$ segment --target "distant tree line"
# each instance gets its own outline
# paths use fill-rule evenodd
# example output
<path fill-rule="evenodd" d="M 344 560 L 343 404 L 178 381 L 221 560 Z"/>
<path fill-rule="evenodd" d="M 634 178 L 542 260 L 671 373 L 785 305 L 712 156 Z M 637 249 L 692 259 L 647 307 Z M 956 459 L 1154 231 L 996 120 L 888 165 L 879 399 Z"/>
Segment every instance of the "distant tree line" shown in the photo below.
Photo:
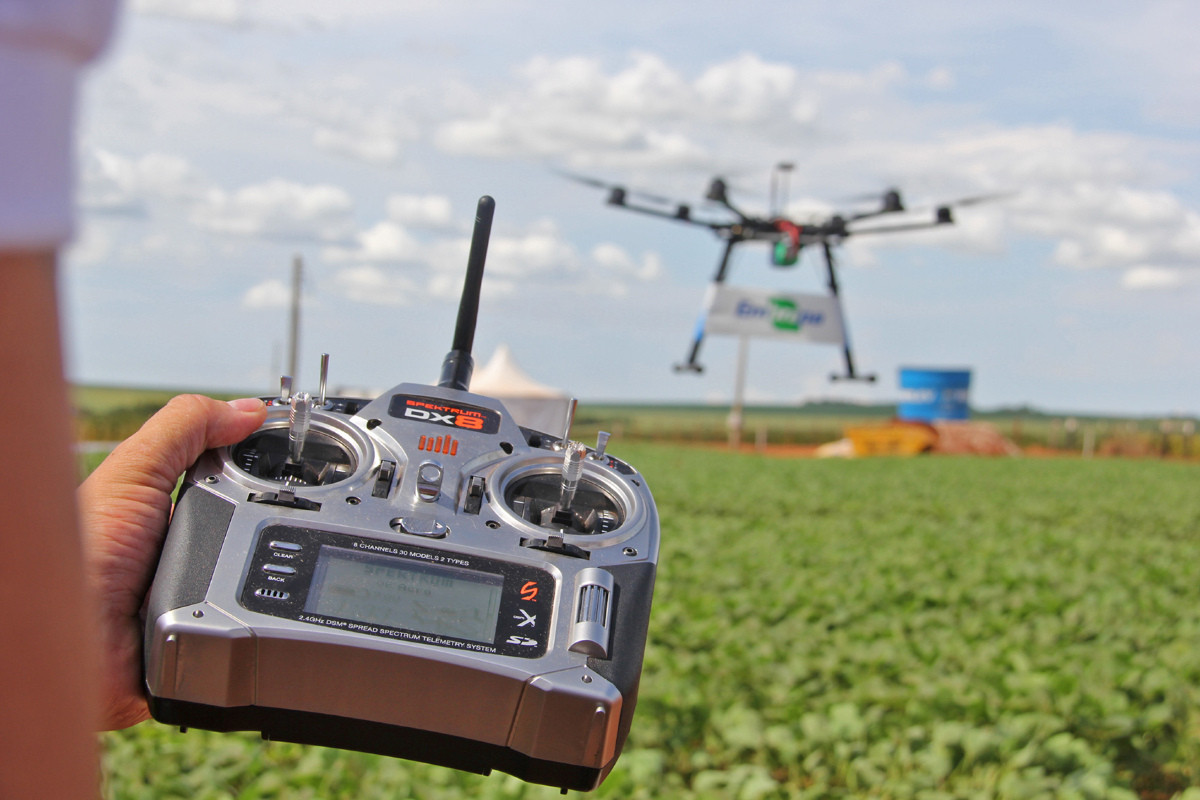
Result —
<path fill-rule="evenodd" d="M 75 414 L 78 439 L 82 441 L 120 441 L 136 432 L 146 420 L 162 407 L 162 403 L 140 403 L 136 405 L 98 412 L 86 409 L 77 409 Z"/>

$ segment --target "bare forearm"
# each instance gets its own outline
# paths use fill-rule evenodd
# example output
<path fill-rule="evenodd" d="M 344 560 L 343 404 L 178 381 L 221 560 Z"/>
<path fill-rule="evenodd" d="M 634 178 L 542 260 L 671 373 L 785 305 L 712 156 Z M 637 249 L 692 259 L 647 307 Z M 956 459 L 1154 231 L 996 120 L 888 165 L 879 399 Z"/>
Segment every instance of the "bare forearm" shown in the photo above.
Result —
<path fill-rule="evenodd" d="M 0 717 L 0 796 L 83 798 L 97 795 L 95 725 L 97 720 L 93 608 L 88 598 L 74 499 L 77 469 L 72 450 L 69 404 L 63 373 L 53 252 L 0 252 L 0 376 L 8 393 L 7 420 L 0 446 L 0 690 L 5 712 Z"/>

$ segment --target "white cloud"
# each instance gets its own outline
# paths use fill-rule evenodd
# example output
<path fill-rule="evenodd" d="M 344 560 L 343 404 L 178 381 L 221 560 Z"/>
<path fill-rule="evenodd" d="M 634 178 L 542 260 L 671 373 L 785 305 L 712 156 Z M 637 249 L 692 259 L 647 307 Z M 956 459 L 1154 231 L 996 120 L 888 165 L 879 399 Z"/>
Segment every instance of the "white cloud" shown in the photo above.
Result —
<path fill-rule="evenodd" d="M 387 211 L 389 219 L 401 224 L 419 228 L 444 229 L 451 227 L 454 221 L 450 199 L 441 195 L 391 195 L 387 201 Z"/>
<path fill-rule="evenodd" d="M 625 297 L 636 291 L 647 291 L 649 286 L 665 278 L 665 269 L 657 253 L 647 252 L 637 259 L 617 244 L 601 243 L 582 255 L 572 243 L 565 239 L 553 222 L 543 219 L 524 234 L 495 239 L 488 250 L 488 291 L 504 294 L 544 292 L 564 302 L 571 297 Z M 464 239 L 461 259 L 453 260 L 456 265 L 465 260 L 466 248 Z M 457 268 L 453 273 L 460 285 Z"/>
<path fill-rule="evenodd" d="M 933 112 L 903 97 L 907 87 L 955 89 L 957 76 L 945 65 L 911 77 L 903 63 L 888 60 L 862 70 L 808 70 L 748 53 L 685 72 L 655 53 L 634 53 L 616 70 L 591 57 L 533 58 L 518 69 L 512 90 L 443 91 L 458 114 L 430 106 L 421 121 L 444 120 L 430 127 L 434 144 L 452 153 L 492 157 L 547 159 L 608 176 L 614 171 L 682 177 L 751 167 L 758 172 L 781 155 L 797 162 L 797 190 L 830 195 L 829 187 L 859 187 L 893 182 L 934 202 L 994 190 L 1018 190 L 998 213 L 962 212 L 959 225 L 933 235 L 937 244 L 995 253 L 1014 231 L 1050 239 L 1055 263 L 1069 267 L 1127 269 L 1146 264 L 1192 269 L 1200 259 L 1200 221 L 1167 186 L 1173 169 L 1151 143 L 1134 135 L 1080 131 L 1065 123 L 1016 127 L 960 123 L 975 113 L 930 119 Z M 279 179 L 230 191 L 210 185 L 182 158 L 154 152 L 135 160 L 98 150 L 86 164 L 83 203 L 91 209 L 143 213 L 157 199 L 196 204 L 190 220 L 209 230 L 248 236 L 355 241 L 329 253 L 333 259 L 358 263 L 430 263 L 435 255 L 413 231 L 450 229 L 454 223 L 448 197 L 399 193 L 388 200 L 388 219 L 355 233 L 348 194 L 333 186 L 310 186 Z M 413 96 L 383 92 L 363 75 L 331 74 L 302 92 L 243 87 L 218 100 L 225 78 L 204 81 L 171 73 L 161 80 L 138 79 L 159 97 L 180 90 L 192 105 L 233 117 L 259 113 L 254 98 L 270 95 L 272 107 L 291 123 L 307 121 L 314 146 L 373 163 L 395 163 L 403 145 L 423 138 L 418 122 L 410 114 Z M 530 232 L 499 247 L 500 270 L 513 275 L 545 270 L 545 260 L 578 267 L 586 260 L 568 244 Z M 870 260 L 870 250 L 891 245 L 889 237 L 856 247 L 859 264 Z M 957 121 L 929 137 L 933 121 Z"/>
<path fill-rule="evenodd" d="M 659 156 L 659 145 L 669 143 L 664 156 L 681 149 L 680 135 L 670 136 L 647 130 L 635 120 L 622 119 L 620 115 L 607 115 L 598 109 L 578 110 L 550 105 L 539 107 L 522 103 L 493 107 L 483 116 L 449 122 L 440 128 L 435 138 L 440 147 L 450 153 L 494 157 L 566 157 L 578 151 L 591 151 L 605 153 L 649 152 Z"/>
<path fill-rule="evenodd" d="M 218 232 L 260 237 L 332 241 L 346 239 L 353 231 L 351 198 L 345 190 L 331 185 L 304 185 L 280 178 L 238 189 L 232 193 L 219 189 L 211 189 L 193 211 L 191 218 L 196 225 Z"/>
<path fill-rule="evenodd" d="M 333 277 L 330 284 L 334 292 L 352 301 L 372 305 L 399 307 L 411 305 L 415 300 L 426 297 L 418 283 L 408 276 L 374 264 L 363 264 L 339 270 Z"/>
<path fill-rule="evenodd" d="M 130 10 L 135 13 L 167 17 L 225 25 L 236 25 L 244 20 L 237 0 L 131 0 Z"/>
<path fill-rule="evenodd" d="M 109 213 L 144 213 L 148 204 L 158 200 L 189 201 L 201 197 L 210 187 L 186 159 L 174 155 L 152 152 L 136 158 L 130 158 L 96 147 L 85 154 L 81 174 L 80 203 L 85 209 Z"/>
<path fill-rule="evenodd" d="M 1151 266 L 1140 266 L 1128 270 L 1123 274 L 1121 282 L 1122 286 L 1129 289 L 1140 290 L 1169 289 L 1179 287 L 1185 283 L 1184 275 L 1178 270 Z"/>
<path fill-rule="evenodd" d="M 1185 0 L 1167 0 L 1133 5 L 1115 4 L 1107 8 L 1104 14 L 1082 14 L 1071 27 L 1071 34 L 1086 42 L 1088 49 L 1099 55 L 1100 66 L 1112 72 L 1101 77 L 1113 91 L 1133 93 L 1141 101 L 1144 112 L 1150 119 L 1195 129 L 1200 123 L 1200 112 L 1192 89 L 1200 79 L 1200 64 L 1195 57 L 1194 32 L 1200 22 L 1197 5 Z"/>
<path fill-rule="evenodd" d="M 552 273 L 560 275 L 578 268 L 579 256 L 575 248 L 561 237 L 560 232 L 551 225 L 541 224 L 529 232 L 518 236 L 505 236 L 494 238 L 488 248 L 488 270 L 496 275 L 514 278 L 527 278 Z"/>
<path fill-rule="evenodd" d="M 808 98 L 796 96 L 800 78 L 796 69 L 790 65 L 765 62 L 754 54 L 745 54 L 733 60 L 709 67 L 695 82 L 694 90 L 703 114 L 713 119 L 740 124 L 757 124 L 774 122 L 781 114 L 792 112 L 797 103 Z M 807 103 L 801 103 L 801 122 L 814 115 Z"/>
<path fill-rule="evenodd" d="M 1200 215 L 1186 208 L 1178 198 L 1165 192 L 1120 185 L 1099 185 L 1087 182 L 1077 182 L 1063 187 L 1044 187 L 1022 203 L 1015 224 L 1018 228 L 1054 237 L 1059 241 L 1053 253 L 1056 263 L 1077 268 L 1122 268 L 1149 263 L 1178 267 L 1200 268 Z M 1033 204 L 1040 201 L 1041 209 Z"/>
<path fill-rule="evenodd" d="M 907 71 L 901 63 L 889 60 L 865 70 L 831 70 L 817 71 L 813 76 L 817 84 L 840 93 L 878 93 L 903 84 L 908 80 Z"/>
<path fill-rule="evenodd" d="M 313 131 L 313 144 L 318 148 L 370 163 L 385 164 L 395 162 L 400 154 L 399 142 L 389 129 L 365 130 L 350 130 L 321 126 Z"/>
<path fill-rule="evenodd" d="M 810 187 L 896 183 L 933 204 L 987 192 L 1017 192 L 993 213 L 962 210 L 958 225 L 927 236 L 936 243 L 995 253 L 1014 231 L 1050 239 L 1056 264 L 1073 267 L 1126 269 L 1150 263 L 1176 268 L 1200 267 L 1200 218 L 1164 187 L 1177 176 L 1164 152 L 1152 142 L 1132 134 L 1080 131 L 1066 123 L 1014 127 L 980 126 L 969 106 L 914 105 L 902 91 L 913 86 L 945 91 L 956 88 L 956 76 L 948 66 L 936 66 L 914 80 L 902 63 L 888 60 L 866 70 L 804 70 L 749 53 L 710 65 L 690 78 L 657 55 L 633 54 L 622 68 L 607 71 L 598 60 L 580 57 L 531 59 L 520 71 L 514 91 L 476 99 L 481 111 L 443 124 L 435 141 L 449 152 L 484 156 L 552 158 L 580 170 L 653 172 L 660 175 L 677 170 L 723 172 L 723 166 L 764 168 L 777 154 L 796 155 L 797 175 Z M 888 236 L 856 248 L 860 256 L 890 244 Z"/>
<path fill-rule="evenodd" d="M 523 85 L 497 98 L 477 98 L 468 105 L 472 110 L 440 127 L 435 142 L 448 152 L 496 157 L 507 156 L 555 157 L 574 163 L 654 164 L 660 167 L 696 166 L 712 160 L 704 125 L 767 124 L 777 129 L 781 108 L 786 114 L 785 126 L 793 129 L 796 121 L 807 122 L 814 115 L 812 99 L 799 85 L 798 74 L 792 66 L 766 63 L 752 54 L 715 65 L 691 81 L 655 55 L 635 54 L 626 68 L 607 75 L 597 61 L 580 57 L 555 60 L 542 57 L 531 60 L 517 74 Z M 483 114 L 473 111 L 483 105 Z"/>
<path fill-rule="evenodd" d="M 248 289 L 243 295 L 241 301 L 241 307 L 254 310 L 284 308 L 289 306 L 291 301 L 291 288 L 283 281 L 279 279 L 268 279 Z"/>
<path fill-rule="evenodd" d="M 925 235 L 925 241 L 980 252 L 998 253 L 1014 231 L 1050 239 L 1056 264 L 1080 268 L 1131 268 L 1150 263 L 1181 269 L 1200 267 L 1200 220 L 1176 195 L 1159 187 L 1172 170 L 1148 141 L 1129 134 L 1079 131 L 1066 124 L 1002 128 L 957 124 L 931 139 L 929 113 L 903 99 L 899 91 L 912 83 L 903 65 L 889 61 L 869 70 L 800 72 L 797 68 L 748 55 L 714 64 L 690 80 L 657 57 L 639 54 L 624 69 L 606 73 L 596 61 L 581 58 L 532 60 L 521 73 L 523 94 L 499 95 L 478 115 L 446 124 L 438 141 L 449 151 L 479 155 L 554 157 L 579 169 L 667 172 L 681 168 L 719 170 L 715 152 L 742 154 L 767 164 L 786 128 L 799 155 L 797 173 L 809 186 L 852 185 L 881 180 L 913 188 L 913 196 L 936 203 L 989 192 L 1017 192 L 991 210 L 960 210 L 957 225 Z M 925 87 L 941 90 L 953 89 L 956 79 L 948 67 L 937 67 L 920 79 Z M 872 252 L 901 238 L 879 237 L 851 248 L 854 263 L 872 263 Z M 838 131 L 838 137 L 804 138 L 820 130 Z M 721 130 L 737 131 L 727 139 Z M 539 107 L 524 98 L 537 97 Z"/>
<path fill-rule="evenodd" d="M 633 65 L 614 76 L 611 81 L 599 80 L 605 104 L 612 112 L 635 114 L 642 117 L 673 117 L 687 110 L 680 104 L 688 98 L 689 90 L 682 76 L 657 55 L 642 53 L 632 56 Z"/>
<path fill-rule="evenodd" d="M 1198 106 L 1188 98 L 1199 64 L 1190 37 L 1198 11 L 1178 0 L 1094 13 L 1027 2 L 933 12 L 931 6 L 773 10 L 771 25 L 730 25 L 727 6 L 699 3 L 683 18 L 670 5 L 638 7 L 636 32 L 630 28 L 629 4 L 548 5 L 524 16 L 491 3 L 477 9 L 476 24 L 465 27 L 446 4 L 363 0 L 348 4 L 293 0 L 128 0 L 132 10 L 108 57 L 92 73 L 81 114 L 82 141 L 121 156 L 107 164 L 84 161 L 82 241 L 69 259 L 103 267 L 75 272 L 124 296 L 122 312 L 78 318 L 83 364 L 94 374 L 126 345 L 113 346 L 115 316 L 143 330 L 163 328 L 144 319 L 168 305 L 145 303 L 167 273 L 204 291 L 195 295 L 236 312 L 247 286 L 271 276 L 292 252 L 270 236 L 324 241 L 312 278 L 330 298 L 354 297 L 364 318 L 395 319 L 365 304 L 408 302 L 404 324 L 427 327 L 459 294 L 466 254 L 471 181 L 504 203 L 484 298 L 519 290 L 521 305 L 554 314 L 590 298 L 629 294 L 611 308 L 645 308 L 651 300 L 673 302 L 681 326 L 689 324 L 715 253 L 710 238 L 601 209 L 600 194 L 555 186 L 545 163 L 693 201 L 712 174 L 726 175 L 750 208 L 764 209 L 769 165 L 794 160 L 793 196 L 819 198 L 812 206 L 830 214 L 845 196 L 896 184 L 912 205 L 992 191 L 1019 190 L 1014 198 L 957 214 L 961 223 L 929 234 L 853 238 L 844 252 L 908 246 L 929 265 L 949 262 L 948 248 L 1012 248 L 999 269 L 1030 270 L 1029 257 L 1050 261 L 1044 295 L 1021 295 L 1022 280 L 994 290 L 1031 317 L 1077 316 L 1092 348 L 1109 350 L 1095 295 L 1107 288 L 1166 287 L 1168 291 L 1121 298 L 1141 314 L 1123 316 L 1121 339 L 1148 344 L 1153 324 L 1186 332 L 1186 303 L 1200 259 L 1195 174 L 1200 158 L 1194 135 Z M 856 287 L 847 269 L 847 291 L 864 363 L 877 367 L 921 354 L 926 343 L 876 333 L 879 283 Z M 957 349 L 1017 395 L 1068 404 L 1088 395 L 1056 373 L 1032 390 L 1020 383 L 1027 358 L 983 364 L 997 337 L 981 325 Z M 305 189 L 327 182 L 373 210 L 356 221 L 346 207 L 322 212 L 242 193 L 277 176 Z M 611 391 L 632 396 L 701 396 L 670 377 L 644 380 L 632 368 Z M 1114 375 L 1135 373 L 1103 352 L 1106 382 L 1091 395 L 1110 403 Z M 423 200 L 438 191 L 463 204 L 461 220 Z M 246 302 L 267 303 L 285 294 L 278 285 L 250 292 Z M 944 323 L 958 296 L 929 306 L 929 319 Z M 638 314 L 648 340 L 673 323 Z M 761 254 L 749 253 L 755 264 L 734 274 L 763 280 Z M 1062 364 L 1064 353 L 1039 340 L 1039 358 Z M 594 370 L 562 376 L 597 390 Z M 1137 381 L 1149 407 L 1162 402 L 1149 381 Z M 662 365 L 678 352 L 629 354 Z M 1106 276 L 1062 275 L 1066 267 L 1109 271 Z M 750 381 L 789 397 L 774 376 Z M 578 352 L 577 330 L 552 346 Z M 559 217 L 561 231 L 532 223 L 547 214 Z M 615 332 L 610 347 L 627 353 L 630 340 Z M 655 247 L 676 270 L 663 277 Z M 88 292 L 85 308 L 99 308 L 100 293 Z M 212 327 L 227 331 L 245 327 L 212 319 Z M 446 152 L 509 159 L 446 158 Z M 381 209 L 390 192 L 408 199 Z"/>
<path fill-rule="evenodd" d="M 591 258 L 598 269 L 611 274 L 611 279 L 619 283 L 621 278 L 630 278 L 641 283 L 653 281 L 664 276 L 665 272 L 661 258 L 655 253 L 645 253 L 640 261 L 635 260 L 626 250 L 615 244 L 603 242 L 592 249 Z"/>
<path fill-rule="evenodd" d="M 76 237 L 71 243 L 64 258 L 72 265 L 82 267 L 89 267 L 103 262 L 111 254 L 113 245 L 111 237 L 99 224 L 85 224 L 81 228 Z"/>
<path fill-rule="evenodd" d="M 596 246 L 584 257 L 551 220 L 540 220 L 513 234 L 493 235 L 488 245 L 486 277 L 486 296 L 493 298 L 522 293 L 525 297 L 554 295 L 625 296 L 635 288 L 661 279 L 666 274 L 659 255 L 650 252 L 636 259 L 618 245 L 607 243 Z M 402 305 L 417 297 L 453 300 L 459 297 L 471 239 L 465 235 L 445 235 L 445 231 L 464 228 L 450 223 L 421 237 L 391 219 L 376 223 L 357 235 L 354 247 L 328 247 L 322 255 L 327 261 L 354 265 L 339 271 L 331 286 L 333 291 L 352 300 L 383 305 Z M 389 204 L 390 216 L 428 215 L 430 207 L 440 209 L 440 202 L 427 206 L 416 197 Z M 440 210 L 434 217 L 443 220 Z"/>
<path fill-rule="evenodd" d="M 518 74 L 528 82 L 532 95 L 536 97 L 539 103 L 573 107 L 580 110 L 592 107 L 603 100 L 608 80 L 597 60 L 580 56 L 558 59 L 536 56 L 519 70 Z"/>
<path fill-rule="evenodd" d="M 312 143 L 318 149 L 377 166 L 399 164 L 404 148 L 422 137 L 419 121 L 428 113 L 429 98 L 425 96 L 425 88 L 383 87 L 370 77 L 377 70 L 391 71 L 390 67 L 373 65 L 357 73 L 341 67 L 329 74 L 323 74 L 301 84 L 280 86 L 284 112 L 299 132 L 312 129 Z"/>
<path fill-rule="evenodd" d="M 195 265 L 204 263 L 207 258 L 211 258 L 211 252 L 192 237 L 181 237 L 152 225 L 150 232 L 142 238 L 127 244 L 120 249 L 118 256 L 122 261 L 147 264 L 159 269 L 165 265 L 176 266 L 183 263 Z"/>
<path fill-rule="evenodd" d="M 187 160 L 176 155 L 152 152 L 133 159 L 102 149 L 94 149 L 86 154 L 82 171 L 79 203 L 86 210 L 104 213 L 119 213 L 168 218 L 181 216 L 200 229 L 252 237 L 331 241 L 343 240 L 353 233 L 352 200 L 343 188 L 325 184 L 307 185 L 279 178 L 229 191 L 218 186 L 197 171 Z"/>
<path fill-rule="evenodd" d="M 936 91 L 945 91 L 954 88 L 956 84 L 955 76 L 949 68 L 943 67 L 938 67 L 930 70 L 925 76 L 924 82 L 927 87 Z"/>
<path fill-rule="evenodd" d="M 897 183 L 924 188 L 920 194 L 905 192 L 909 207 L 952 200 L 956 196 L 1012 192 L 989 205 L 956 211 L 957 224 L 928 235 L 934 242 L 984 252 L 997 252 L 1015 232 L 1049 240 L 1055 264 L 1079 269 L 1108 268 L 1125 270 L 1148 264 L 1184 269 L 1200 268 L 1200 217 L 1175 194 L 1158 186 L 1170 172 L 1166 155 L 1157 156 L 1153 144 L 1132 135 L 1081 132 L 1060 124 L 1002 129 L 967 129 L 945 132 L 934 142 L 877 141 L 852 143 L 839 152 L 854 152 L 872 162 L 905 165 Z M 865 264 L 872 250 L 892 246 L 899 236 L 856 240 L 853 252 Z M 829 160 L 841 167 L 854 168 L 840 162 L 836 149 Z"/>
<path fill-rule="evenodd" d="M 267 120 L 277 119 L 285 109 L 284 100 L 295 91 L 280 74 L 279 66 L 248 55 L 231 58 L 228 53 L 214 61 L 211 48 L 179 47 L 172 49 L 165 42 L 154 48 L 117 50 L 118 57 L 105 64 L 105 79 L 92 97 L 94 103 L 104 106 L 103 125 L 95 132 L 109 142 L 120 142 L 121 148 L 153 148 L 152 142 L 171 141 L 174 149 L 188 148 L 192 152 L 218 152 L 238 135 L 246 135 Z M 247 79 L 242 70 L 254 72 L 254 79 Z"/>
<path fill-rule="evenodd" d="M 423 261 L 427 258 L 425 245 L 403 226 L 390 220 L 383 220 L 356 234 L 353 246 L 327 248 L 324 254 L 330 261 L 381 264 L 399 264 Z"/>

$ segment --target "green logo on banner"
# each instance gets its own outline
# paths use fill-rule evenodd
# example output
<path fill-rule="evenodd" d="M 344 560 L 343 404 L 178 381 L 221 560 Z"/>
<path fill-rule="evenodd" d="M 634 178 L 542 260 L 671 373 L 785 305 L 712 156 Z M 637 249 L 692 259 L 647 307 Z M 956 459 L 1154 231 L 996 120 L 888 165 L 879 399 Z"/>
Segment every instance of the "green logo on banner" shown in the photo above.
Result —
<path fill-rule="evenodd" d="M 769 318 L 772 326 L 775 330 L 789 334 L 799 333 L 804 325 L 820 326 L 825 323 L 825 315 L 822 311 L 802 309 L 797 301 L 786 296 L 768 298 L 765 305 L 746 298 L 739 299 L 734 310 L 734 316 L 740 320 L 765 320 Z"/>
<path fill-rule="evenodd" d="M 772 322 L 775 329 L 791 332 L 799 332 L 801 325 L 801 315 L 795 302 L 785 298 L 772 298 L 768 301 L 772 307 Z"/>

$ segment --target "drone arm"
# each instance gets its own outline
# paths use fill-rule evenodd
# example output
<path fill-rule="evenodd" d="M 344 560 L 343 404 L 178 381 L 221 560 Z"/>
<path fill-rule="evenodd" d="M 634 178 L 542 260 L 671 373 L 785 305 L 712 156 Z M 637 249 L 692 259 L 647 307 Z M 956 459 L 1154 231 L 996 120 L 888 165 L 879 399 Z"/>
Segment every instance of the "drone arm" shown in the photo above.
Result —
<path fill-rule="evenodd" d="M 716 231 L 727 228 L 728 224 L 693 218 L 689 206 L 681 204 L 670 210 L 637 204 L 628 202 L 624 193 L 613 192 L 607 201 L 609 205 L 647 215 L 676 221 Z"/>
<path fill-rule="evenodd" d="M 857 236 L 866 234 L 887 233 L 936 228 L 948 224 L 953 224 L 952 216 L 944 215 L 939 212 L 938 219 L 931 221 L 918 222 L 876 226 L 845 231 L 846 236 L 852 235 Z"/>

